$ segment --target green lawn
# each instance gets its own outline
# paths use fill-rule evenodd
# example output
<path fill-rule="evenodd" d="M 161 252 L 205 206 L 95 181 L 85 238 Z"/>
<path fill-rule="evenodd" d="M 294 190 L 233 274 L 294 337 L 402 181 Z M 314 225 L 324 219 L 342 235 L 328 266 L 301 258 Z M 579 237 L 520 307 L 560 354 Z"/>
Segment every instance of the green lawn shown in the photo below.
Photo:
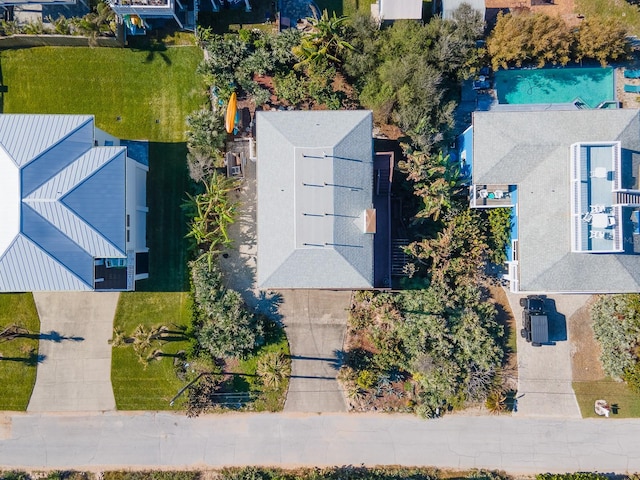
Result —
<path fill-rule="evenodd" d="M 597 17 L 598 18 L 613 18 L 620 21 L 627 26 L 630 34 L 635 35 L 640 35 L 640 10 L 636 4 L 622 1 L 604 0 L 576 0 L 574 12 L 583 15 L 587 18 Z"/>
<path fill-rule="evenodd" d="M 2 394 L 0 394 L 0 410 L 26 410 L 32 392 L 36 377 L 36 369 L 38 357 L 38 340 L 30 338 L 19 338 L 0 343 L 0 385 L 2 385 Z M 16 324 L 32 332 L 40 332 L 40 324 L 32 293 L 21 293 L 19 294 L 0 294 L 0 331 L 10 324 Z"/>
<path fill-rule="evenodd" d="M 203 104 L 203 88 L 196 79 L 195 70 L 202 58 L 202 52 L 196 47 L 159 47 L 149 50 L 139 50 L 110 48 L 40 47 L 27 49 L 7 50 L 0 52 L 0 65 L 3 81 L 8 90 L 4 95 L 4 113 L 62 113 L 95 115 L 97 126 L 118 137 L 132 139 L 146 139 L 153 142 L 183 142 L 185 138 L 185 115 Z"/>
<path fill-rule="evenodd" d="M 139 360 L 132 347 L 128 345 L 113 348 L 113 352 L 111 376 L 117 408 L 121 410 L 160 410 L 171 409 L 169 401 L 185 383 L 176 376 L 173 363 L 174 358 L 169 356 L 183 350 L 187 350 L 189 345 L 188 341 L 170 341 L 158 346 L 167 356 L 143 365 Z M 173 330 L 176 327 L 190 325 L 191 299 L 189 292 L 165 292 L 161 294 L 153 292 L 130 292 L 121 294 L 116 316 L 115 324 L 129 336 L 139 323 L 143 323 L 148 326 L 166 326 Z M 173 408 L 180 408 L 180 401 Z"/>
<path fill-rule="evenodd" d="M 327 9 L 328 13 L 335 12 L 337 16 L 344 15 L 350 15 L 358 11 L 365 13 L 370 13 L 371 4 L 376 3 L 376 0 L 315 0 L 320 10 Z"/>
<path fill-rule="evenodd" d="M 594 411 L 595 400 L 604 399 L 612 406 L 617 405 L 617 415 L 615 412 L 610 416 L 613 418 L 636 418 L 640 417 L 640 395 L 633 392 L 623 383 L 609 379 L 605 380 L 590 382 L 574 382 L 573 387 L 581 412 L 583 418 L 599 418 Z"/>
<path fill-rule="evenodd" d="M 188 183 L 186 164 L 185 123 L 186 114 L 206 104 L 206 93 L 196 69 L 202 58 L 202 50 L 193 46 L 166 47 L 155 42 L 146 48 L 132 49 L 47 47 L 0 51 L 0 75 L 9 91 L 4 94 L 4 113 L 82 113 L 95 115 L 97 127 L 121 138 L 149 140 L 150 166 L 147 189 L 148 218 L 147 235 L 150 252 L 150 279 L 137 284 L 138 292 L 122 294 L 116 315 L 115 326 L 130 334 L 137 325 L 187 325 L 190 316 L 185 244 L 186 221 L 180 208 Z M 173 373 L 173 358 L 163 358 L 143 368 L 130 347 L 114 348 L 112 376 L 117 406 L 122 409 L 167 409 L 169 400 L 183 384 Z M 186 342 L 171 342 L 162 349 L 168 354 L 186 348 Z"/>

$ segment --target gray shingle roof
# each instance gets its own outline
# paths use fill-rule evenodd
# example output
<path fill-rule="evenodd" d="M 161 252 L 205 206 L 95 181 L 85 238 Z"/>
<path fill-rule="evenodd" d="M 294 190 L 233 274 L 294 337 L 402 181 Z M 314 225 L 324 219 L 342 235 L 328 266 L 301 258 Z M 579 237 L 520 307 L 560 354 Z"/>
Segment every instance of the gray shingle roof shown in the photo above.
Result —
<path fill-rule="evenodd" d="M 597 109 L 593 110 L 519 112 L 475 112 L 473 122 L 473 184 L 516 184 L 518 199 L 518 231 L 520 291 L 572 292 L 629 292 L 640 291 L 640 255 L 571 253 L 570 194 L 570 145 L 577 142 L 620 141 L 624 156 L 640 156 L 640 126 L 639 111 L 631 109 Z"/>
<path fill-rule="evenodd" d="M 263 288 L 318 288 L 339 289 L 371 288 L 373 284 L 373 235 L 363 233 L 364 210 L 372 207 L 373 162 L 372 116 L 370 111 L 283 111 L 279 112 L 258 112 L 256 117 L 257 135 L 257 159 L 258 287 Z"/>

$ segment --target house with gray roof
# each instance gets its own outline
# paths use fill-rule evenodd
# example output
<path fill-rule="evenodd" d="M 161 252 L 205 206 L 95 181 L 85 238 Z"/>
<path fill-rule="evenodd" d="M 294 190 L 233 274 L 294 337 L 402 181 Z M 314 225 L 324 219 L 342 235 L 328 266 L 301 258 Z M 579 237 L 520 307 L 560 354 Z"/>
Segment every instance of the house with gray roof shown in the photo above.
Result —
<path fill-rule="evenodd" d="M 390 286 L 388 189 L 380 186 L 390 182 L 390 172 L 377 166 L 374 161 L 372 130 L 372 113 L 368 111 L 269 111 L 256 113 L 257 171 L 257 284 L 261 289 L 367 289 Z M 374 174 L 378 180 L 374 188 Z"/>
<path fill-rule="evenodd" d="M 609 293 L 640 292 L 640 231 L 638 225 L 640 205 L 640 111 L 633 109 L 587 109 L 583 110 L 495 111 L 475 112 L 473 116 L 471 151 L 465 158 L 472 159 L 470 198 L 472 208 L 512 207 L 512 235 L 508 261 L 511 290 L 516 292 L 561 293 Z"/>
<path fill-rule="evenodd" d="M 146 177 L 148 169 L 144 144 L 136 144 L 135 155 L 128 155 L 128 148 L 117 139 L 95 128 L 93 115 L 50 115 L 0 114 L 0 206 L 4 226 L 0 231 L 0 292 L 51 291 L 134 290 L 136 280 L 148 278 L 148 250 L 146 246 Z"/>

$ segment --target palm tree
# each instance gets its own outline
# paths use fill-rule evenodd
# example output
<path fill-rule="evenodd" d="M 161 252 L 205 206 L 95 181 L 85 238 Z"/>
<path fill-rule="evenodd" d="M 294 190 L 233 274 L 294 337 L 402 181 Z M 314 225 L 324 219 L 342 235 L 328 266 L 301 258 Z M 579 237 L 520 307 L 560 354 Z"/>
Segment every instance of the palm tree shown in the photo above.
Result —
<path fill-rule="evenodd" d="M 436 221 L 440 219 L 443 213 L 451 209 L 454 200 L 460 196 L 464 189 L 463 180 L 458 165 L 450 160 L 449 156 L 439 152 L 437 156 L 433 156 L 421 151 L 415 151 L 405 150 L 406 160 L 399 163 L 399 168 L 406 174 L 408 179 L 414 182 L 414 193 L 423 199 L 423 207 L 415 216 L 417 222 L 428 218 Z"/>
<path fill-rule="evenodd" d="M 290 361 L 285 355 L 279 352 L 270 352 L 261 358 L 258 362 L 256 372 L 261 379 L 263 384 L 266 388 L 275 390 L 279 388 L 284 381 L 290 374 Z"/>
<path fill-rule="evenodd" d="M 229 193 L 238 187 L 238 181 L 213 172 L 208 182 L 205 182 L 205 192 L 197 195 L 187 194 L 187 200 L 183 203 L 183 207 L 187 212 L 188 217 L 190 217 L 189 230 L 186 237 L 194 239 L 192 247 L 197 251 L 203 251 L 198 258 L 205 256 L 210 264 L 215 256 L 219 253 L 221 248 L 230 245 L 231 241 L 228 231 L 228 226 L 235 221 L 237 203 L 230 199 Z"/>
<path fill-rule="evenodd" d="M 311 27 L 308 31 L 304 33 L 299 46 L 293 47 L 293 52 L 301 61 L 294 67 L 298 68 L 304 65 L 314 66 L 315 65 L 323 65 L 329 63 L 341 63 L 339 56 L 344 50 L 354 50 L 354 47 L 344 39 L 345 33 L 344 25 L 347 19 L 345 16 L 337 17 L 334 12 L 330 18 L 326 10 L 324 10 L 320 18 L 310 18 L 309 20 Z"/>

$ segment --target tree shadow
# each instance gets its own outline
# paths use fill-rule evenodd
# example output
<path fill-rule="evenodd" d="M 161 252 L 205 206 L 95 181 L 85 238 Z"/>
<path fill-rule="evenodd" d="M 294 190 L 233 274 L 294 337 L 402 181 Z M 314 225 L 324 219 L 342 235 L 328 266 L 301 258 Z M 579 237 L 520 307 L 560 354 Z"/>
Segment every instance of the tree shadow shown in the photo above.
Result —
<path fill-rule="evenodd" d="M 279 293 L 260 291 L 257 297 L 255 311 L 265 315 L 281 326 L 282 324 L 282 316 L 279 312 L 279 308 L 283 302 L 283 296 Z"/>
<path fill-rule="evenodd" d="M 323 362 L 327 364 L 334 370 L 339 370 L 342 363 L 341 358 L 343 353 L 336 351 L 336 357 L 313 357 L 297 355 L 291 355 L 288 357 L 292 360 L 305 361 L 316 361 Z M 323 378 L 325 377 L 294 377 L 296 378 Z"/>
<path fill-rule="evenodd" d="M 189 292 L 189 280 L 187 270 L 187 242 L 185 238 L 187 231 L 187 220 L 180 206 L 188 187 L 188 175 L 186 162 L 187 148 L 184 142 L 173 143 L 149 142 L 149 171 L 147 179 L 147 202 L 151 207 L 147 215 L 147 241 L 149 249 L 149 279 L 136 281 L 136 291 L 159 292 Z"/>
<path fill-rule="evenodd" d="M 30 339 L 51 341 L 56 343 L 60 343 L 63 341 L 75 341 L 73 342 L 85 341 L 84 337 L 76 336 L 67 336 L 63 335 L 56 331 L 52 330 L 48 332 L 34 333 L 26 333 L 17 335 L 17 337 Z"/>
<path fill-rule="evenodd" d="M 28 366 L 36 366 L 41 363 L 47 358 L 46 355 L 39 354 L 35 352 L 31 352 L 27 357 L 0 357 L 0 361 L 4 361 L 17 362 L 22 363 Z"/>
<path fill-rule="evenodd" d="M 144 63 L 152 63 L 158 56 L 169 67 L 172 63 L 171 59 L 166 55 L 167 47 L 165 43 L 161 40 L 143 37 L 141 38 L 135 38 L 131 47 L 135 51 L 146 51 L 147 55 L 145 58 Z M 132 42 L 130 39 L 130 46 Z"/>

